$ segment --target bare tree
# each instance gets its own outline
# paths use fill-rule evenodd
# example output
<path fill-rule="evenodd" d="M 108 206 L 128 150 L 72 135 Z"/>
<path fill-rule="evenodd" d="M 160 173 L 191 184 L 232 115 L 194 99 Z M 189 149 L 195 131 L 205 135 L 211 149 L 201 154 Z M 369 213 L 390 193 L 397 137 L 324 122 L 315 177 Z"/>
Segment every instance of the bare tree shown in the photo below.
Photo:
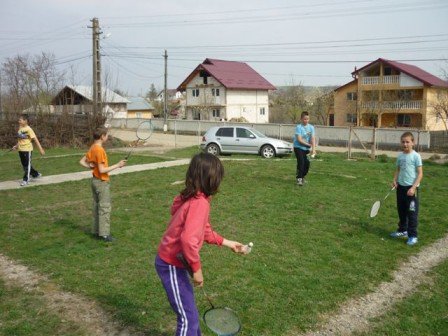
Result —
<path fill-rule="evenodd" d="M 279 90 L 272 98 L 270 110 L 270 122 L 285 122 L 298 123 L 300 120 L 300 116 L 303 111 L 308 110 L 309 106 L 307 101 L 304 87 L 300 84 L 298 85 L 290 85 L 283 88 Z"/>
<path fill-rule="evenodd" d="M 445 88 L 445 90 L 439 90 L 437 93 L 437 99 L 432 105 L 433 110 L 436 117 L 437 118 L 441 119 L 444 125 L 445 129 L 445 130 L 448 134 L 448 92 Z"/>
<path fill-rule="evenodd" d="M 329 120 L 329 112 L 334 103 L 334 93 L 333 89 L 329 88 L 326 89 L 318 87 L 313 90 L 312 94 L 313 96 L 312 100 L 313 102 L 309 109 L 312 115 L 315 119 L 314 123 L 320 125 L 327 125 Z"/>
<path fill-rule="evenodd" d="M 152 102 L 157 98 L 158 94 L 158 92 L 154 84 L 152 83 L 151 83 L 149 91 L 147 93 L 145 98 Z"/>
<path fill-rule="evenodd" d="M 56 69 L 55 58 L 53 54 L 44 53 L 35 56 L 25 55 L 18 55 L 13 58 L 9 58 L 2 64 L 2 71 L 4 76 L 5 92 L 4 106 L 6 111 L 14 114 L 21 113 L 23 110 L 31 107 L 37 113 L 42 112 L 42 106 L 48 106 L 52 98 L 61 87 L 64 77 L 64 73 L 60 72 Z"/>

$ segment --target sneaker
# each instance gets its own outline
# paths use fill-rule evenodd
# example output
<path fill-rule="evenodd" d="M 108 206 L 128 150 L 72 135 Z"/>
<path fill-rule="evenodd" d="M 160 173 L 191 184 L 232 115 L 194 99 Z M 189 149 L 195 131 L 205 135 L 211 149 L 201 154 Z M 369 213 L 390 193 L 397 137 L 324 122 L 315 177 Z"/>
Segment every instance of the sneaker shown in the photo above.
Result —
<path fill-rule="evenodd" d="M 297 178 L 297 185 L 302 186 L 303 186 L 303 179 L 301 178 Z"/>
<path fill-rule="evenodd" d="M 409 239 L 407 241 L 407 245 L 411 246 L 417 244 L 418 240 L 418 238 L 416 237 L 409 237 Z"/>
<path fill-rule="evenodd" d="M 396 231 L 397 232 L 392 232 L 390 235 L 390 237 L 397 238 L 406 238 L 408 237 L 407 232 L 407 231 L 402 232 Z"/>
<path fill-rule="evenodd" d="M 107 235 L 103 236 L 99 236 L 99 239 L 106 242 L 111 242 L 115 241 L 115 238 L 110 235 Z"/>
<path fill-rule="evenodd" d="M 22 181 L 20 184 L 20 186 L 24 186 L 28 185 L 28 181 Z"/>
<path fill-rule="evenodd" d="M 32 176 L 31 176 L 29 181 L 32 182 L 34 180 L 42 177 L 42 174 L 40 173 L 38 173 L 38 175 L 34 177 Z"/>

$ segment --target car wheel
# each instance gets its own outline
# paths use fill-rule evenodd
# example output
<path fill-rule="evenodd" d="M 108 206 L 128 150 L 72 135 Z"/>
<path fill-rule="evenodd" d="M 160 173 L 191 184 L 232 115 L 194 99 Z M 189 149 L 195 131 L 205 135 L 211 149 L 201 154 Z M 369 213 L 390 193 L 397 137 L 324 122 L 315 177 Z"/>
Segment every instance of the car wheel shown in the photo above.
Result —
<path fill-rule="evenodd" d="M 206 148 L 206 152 L 214 155 L 217 156 L 220 154 L 220 149 L 218 145 L 214 143 L 210 143 Z"/>
<path fill-rule="evenodd" d="M 265 158 L 270 158 L 275 157 L 275 149 L 270 145 L 266 145 L 262 147 L 261 152 L 261 156 Z"/>

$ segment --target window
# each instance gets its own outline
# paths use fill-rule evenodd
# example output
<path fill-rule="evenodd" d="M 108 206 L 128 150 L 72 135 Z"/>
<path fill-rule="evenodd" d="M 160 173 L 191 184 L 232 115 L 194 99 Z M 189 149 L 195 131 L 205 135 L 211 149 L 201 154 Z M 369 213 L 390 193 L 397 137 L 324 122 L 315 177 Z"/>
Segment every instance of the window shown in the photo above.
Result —
<path fill-rule="evenodd" d="M 220 89 L 216 88 L 218 89 L 212 88 L 212 95 L 215 96 L 220 96 Z"/>
<path fill-rule="evenodd" d="M 384 76 L 388 76 L 392 75 L 392 68 L 390 67 L 385 67 L 384 70 Z"/>
<path fill-rule="evenodd" d="M 236 129 L 237 137 L 240 138 L 254 138 L 255 136 L 254 137 L 253 133 L 246 129 L 242 128 L 238 128 Z"/>
<path fill-rule="evenodd" d="M 220 109 L 213 109 L 212 111 L 213 117 L 220 117 Z"/>
<path fill-rule="evenodd" d="M 199 97 L 199 89 L 192 89 L 192 93 L 193 97 Z"/>
<path fill-rule="evenodd" d="M 353 101 L 357 100 L 357 92 L 348 92 L 347 95 L 347 100 L 349 100 Z"/>
<path fill-rule="evenodd" d="M 346 115 L 346 122 L 349 123 L 356 124 L 357 122 L 357 116 L 356 114 L 348 113 Z"/>
<path fill-rule="evenodd" d="M 203 78 L 203 84 L 208 84 L 208 77 L 205 75 Z"/>
<path fill-rule="evenodd" d="M 265 115 L 265 107 L 261 107 L 260 110 L 260 115 Z"/>
<path fill-rule="evenodd" d="M 142 118 L 142 113 L 141 112 L 137 112 L 136 114 L 136 118 Z"/>
<path fill-rule="evenodd" d="M 227 137 L 233 137 L 233 133 L 234 128 L 232 127 L 222 127 L 221 129 L 220 127 L 216 133 L 216 136 Z"/>
<path fill-rule="evenodd" d="M 411 116 L 406 114 L 398 114 L 397 119 L 397 126 L 402 127 L 409 127 L 411 124 Z"/>
<path fill-rule="evenodd" d="M 405 100 L 407 101 L 412 99 L 412 91 L 410 90 L 399 90 L 398 93 L 399 100 Z"/>

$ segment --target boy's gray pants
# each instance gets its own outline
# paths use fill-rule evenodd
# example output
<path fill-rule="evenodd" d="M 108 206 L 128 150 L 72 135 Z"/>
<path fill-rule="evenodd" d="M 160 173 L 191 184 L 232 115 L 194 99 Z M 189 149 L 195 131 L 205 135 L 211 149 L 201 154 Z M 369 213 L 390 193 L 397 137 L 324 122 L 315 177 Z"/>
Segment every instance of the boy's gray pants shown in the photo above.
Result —
<path fill-rule="evenodd" d="M 92 178 L 92 182 L 93 204 L 93 234 L 99 236 L 106 236 L 110 235 L 110 219 L 111 207 L 110 186 L 110 182 L 101 180 L 96 178 Z"/>

